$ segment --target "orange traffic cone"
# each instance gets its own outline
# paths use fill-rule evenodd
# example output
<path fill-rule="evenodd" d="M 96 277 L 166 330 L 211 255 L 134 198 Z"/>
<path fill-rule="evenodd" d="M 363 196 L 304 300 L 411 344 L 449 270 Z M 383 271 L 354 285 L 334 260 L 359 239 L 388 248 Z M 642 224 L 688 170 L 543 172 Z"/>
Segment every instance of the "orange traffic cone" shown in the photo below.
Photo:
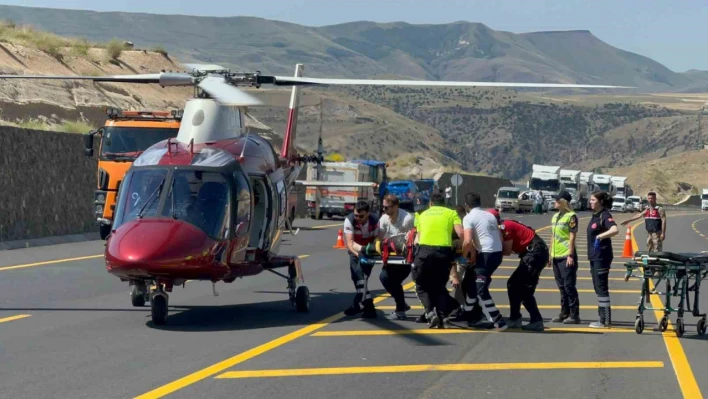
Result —
<path fill-rule="evenodd" d="M 339 229 L 338 233 L 337 242 L 335 246 L 333 246 L 333 248 L 338 249 L 346 249 L 346 247 L 343 240 L 343 230 L 341 229 Z"/>
<path fill-rule="evenodd" d="M 631 237 L 631 226 L 628 226 L 626 234 L 623 252 L 622 257 L 625 258 L 633 258 L 632 244 Z"/>

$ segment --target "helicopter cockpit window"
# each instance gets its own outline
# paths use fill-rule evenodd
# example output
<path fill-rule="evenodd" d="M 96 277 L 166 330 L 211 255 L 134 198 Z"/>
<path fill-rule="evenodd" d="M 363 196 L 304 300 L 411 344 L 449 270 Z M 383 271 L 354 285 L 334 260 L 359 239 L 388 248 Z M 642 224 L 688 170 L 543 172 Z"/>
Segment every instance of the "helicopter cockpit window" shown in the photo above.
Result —
<path fill-rule="evenodd" d="M 156 216 L 162 189 L 167 175 L 167 170 L 163 169 L 149 169 L 145 170 L 138 170 L 130 172 L 121 186 L 121 200 L 116 211 L 115 228 L 119 225 L 128 221 L 141 217 L 145 217 Z"/>
<path fill-rule="evenodd" d="M 219 173 L 190 170 L 175 170 L 167 194 L 166 201 L 161 213 L 162 217 L 170 217 L 187 222 L 197 227 L 214 239 L 223 239 L 227 231 L 229 220 L 228 214 L 229 194 L 229 186 L 223 175 Z"/>

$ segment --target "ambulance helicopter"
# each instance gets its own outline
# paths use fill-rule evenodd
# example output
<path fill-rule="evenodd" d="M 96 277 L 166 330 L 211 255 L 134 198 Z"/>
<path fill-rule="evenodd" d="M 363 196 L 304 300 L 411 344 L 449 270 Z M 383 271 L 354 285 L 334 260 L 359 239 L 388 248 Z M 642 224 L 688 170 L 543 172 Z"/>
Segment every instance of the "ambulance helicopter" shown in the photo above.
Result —
<path fill-rule="evenodd" d="M 305 162 L 323 162 L 321 147 L 317 156 L 300 156 L 294 151 L 300 86 L 343 85 L 469 87 L 599 88 L 632 88 L 623 86 L 484 82 L 335 79 L 302 77 L 303 65 L 297 64 L 294 77 L 272 76 L 255 73 L 236 73 L 217 65 L 185 64 L 192 72 L 102 76 L 0 75 L 0 79 L 50 79 L 124 83 L 158 84 L 162 86 L 194 86 L 195 96 L 186 101 L 181 125 L 176 138 L 164 140 L 147 149 L 136 159 L 120 184 L 112 230 L 105 243 L 106 270 L 131 286 L 131 298 L 133 306 L 144 306 L 146 301 L 150 302 L 152 319 L 155 325 L 165 324 L 168 312 L 168 295 L 175 285 L 182 285 L 189 279 L 231 283 L 237 279 L 269 271 L 286 279 L 291 304 L 300 312 L 310 311 L 310 296 L 298 257 L 278 255 L 282 235 L 290 226 L 286 217 L 287 197 L 296 184 L 319 187 L 375 187 L 373 182 L 342 182 L 296 181 Z M 264 85 L 292 86 L 287 126 L 279 155 L 269 141 L 257 135 L 251 135 L 245 125 L 244 116 L 250 106 L 262 105 L 261 101 L 236 87 L 260 87 Z M 287 276 L 275 269 L 287 268 Z"/>

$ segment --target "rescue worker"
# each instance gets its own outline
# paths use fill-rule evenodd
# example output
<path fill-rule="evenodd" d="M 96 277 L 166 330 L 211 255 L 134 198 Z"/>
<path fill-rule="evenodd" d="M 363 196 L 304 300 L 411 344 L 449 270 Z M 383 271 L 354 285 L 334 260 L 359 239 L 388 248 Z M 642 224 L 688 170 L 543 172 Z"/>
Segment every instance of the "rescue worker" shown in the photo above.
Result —
<path fill-rule="evenodd" d="M 457 236 L 457 234 L 453 232 L 453 245 L 456 251 L 456 257 L 454 266 L 457 271 L 457 276 L 462 280 L 464 280 L 464 276 L 470 264 L 468 259 L 462 253 L 462 248 L 464 237 Z M 452 296 L 457 302 L 459 311 L 462 311 L 465 303 L 465 297 L 463 287 L 453 287 Z M 460 218 L 460 220 L 463 220 L 467 213 L 463 205 L 458 205 L 455 210 Z M 450 277 L 452 280 L 452 275 Z"/>
<path fill-rule="evenodd" d="M 613 260 L 613 252 L 611 238 L 618 234 L 619 230 L 609 211 L 612 207 L 613 199 L 607 192 L 599 192 L 591 194 L 590 203 L 593 214 L 587 228 L 588 250 L 588 260 L 590 261 L 593 286 L 598 299 L 598 308 L 599 320 L 590 324 L 590 328 L 609 328 L 611 323 L 611 304 L 608 285 L 608 281 L 611 264 Z"/>
<path fill-rule="evenodd" d="M 369 204 L 365 201 L 358 201 L 355 206 L 354 211 L 344 221 L 344 236 L 350 259 L 350 267 L 351 277 L 356 289 L 356 293 L 351 307 L 344 311 L 345 315 L 350 316 L 363 312 L 362 317 L 367 318 L 376 318 L 376 314 L 371 293 L 368 290 L 368 280 L 373 267 L 373 263 L 366 262 L 366 254 L 371 253 L 376 249 L 370 248 L 374 243 L 375 239 L 379 236 L 379 221 L 370 211 Z"/>
<path fill-rule="evenodd" d="M 455 257 L 455 253 L 452 243 L 452 232 L 455 231 L 461 237 L 463 233 L 462 223 L 456 212 L 445 207 L 444 194 L 435 191 L 431 196 L 430 201 L 431 206 L 415 218 L 416 238 L 418 248 L 411 272 L 412 277 L 416 284 L 416 292 L 423 305 L 429 328 L 441 328 L 448 323 L 449 312 L 447 308 L 451 300 L 446 285 L 452 269 L 453 273 L 453 286 L 459 286 L 460 282 L 455 269 L 450 267 Z"/>
<path fill-rule="evenodd" d="M 463 221 L 464 232 L 463 255 L 470 257 L 471 262 L 474 266 L 474 273 L 467 272 L 463 281 L 463 285 L 465 292 L 465 299 L 463 319 L 467 321 L 469 326 L 481 327 L 484 321 L 482 316 L 479 312 L 480 308 L 487 320 L 499 331 L 504 331 L 509 327 L 496 307 L 489 291 L 493 273 L 497 270 L 502 261 L 502 242 L 501 233 L 496 218 L 488 212 L 481 209 L 481 199 L 479 194 L 472 192 L 465 195 L 465 206 L 468 212 Z M 479 307 L 474 306 L 479 299 Z"/>
<path fill-rule="evenodd" d="M 383 200 L 383 214 L 379 221 L 379 238 L 382 239 L 394 240 L 397 247 L 405 244 L 406 235 L 414 226 L 414 219 L 412 215 L 405 211 L 399 208 L 399 199 L 395 195 L 387 194 Z M 407 278 L 411 271 L 409 266 L 405 265 L 398 265 L 388 264 L 383 267 L 379 277 L 383 286 L 386 290 L 396 302 L 396 308 L 387 318 L 397 320 L 406 320 L 406 311 L 410 310 L 410 306 L 406 304 L 402 283 Z"/>
<path fill-rule="evenodd" d="M 576 287 L 577 281 L 578 259 L 575 245 L 578 228 L 578 218 L 570 207 L 571 195 L 563 189 L 558 195 L 554 196 L 555 201 L 554 206 L 559 212 L 552 217 L 552 242 L 549 263 L 552 263 L 555 279 L 561 295 L 561 310 L 559 315 L 550 321 L 556 323 L 561 322 L 565 324 L 580 324 L 578 291 Z"/>
<path fill-rule="evenodd" d="M 645 225 L 648 237 L 647 240 L 647 251 L 652 252 L 661 252 L 663 248 L 663 241 L 665 240 L 666 228 L 666 214 L 664 208 L 656 203 L 656 192 L 649 192 L 647 195 L 648 204 L 642 212 L 627 220 L 621 223 L 624 226 L 643 217 L 645 218 Z"/>
<path fill-rule="evenodd" d="M 513 253 L 517 254 L 520 260 L 517 268 L 507 281 L 507 287 L 510 306 L 510 314 L 508 324 L 509 328 L 518 328 L 531 331 L 544 331 L 543 319 L 534 296 L 541 272 L 548 262 L 549 258 L 548 248 L 545 242 L 537 235 L 533 229 L 514 220 L 502 220 L 497 210 L 493 209 L 488 211 L 495 216 L 500 225 L 503 238 L 503 255 L 508 256 Z M 522 303 L 529 313 L 530 319 L 528 324 L 522 326 L 521 309 Z"/>

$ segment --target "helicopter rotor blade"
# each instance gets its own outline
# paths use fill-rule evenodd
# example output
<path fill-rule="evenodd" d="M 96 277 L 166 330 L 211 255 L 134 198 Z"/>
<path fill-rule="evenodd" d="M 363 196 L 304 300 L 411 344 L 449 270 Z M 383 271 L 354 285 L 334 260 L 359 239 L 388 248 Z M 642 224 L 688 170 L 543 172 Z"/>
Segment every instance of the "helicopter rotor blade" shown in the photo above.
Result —
<path fill-rule="evenodd" d="M 170 86 L 190 86 L 194 85 L 194 80 L 191 75 L 184 73 L 158 73 L 156 74 L 115 75 L 95 76 L 70 76 L 48 75 L 0 75 L 0 79 L 24 79 L 47 80 L 90 80 L 94 82 L 127 83 L 150 84 L 158 84 L 163 87 Z"/>
<path fill-rule="evenodd" d="M 263 102 L 243 91 L 227 83 L 222 76 L 208 76 L 199 83 L 198 87 L 207 93 L 211 97 L 221 104 L 231 106 L 251 106 L 262 105 Z"/>
<path fill-rule="evenodd" d="M 427 86 L 450 87 L 517 87 L 540 88 L 618 88 L 629 89 L 637 87 L 604 85 L 567 84 L 547 83 L 522 83 L 500 82 L 480 82 L 458 81 L 435 81 L 401 80 L 348 79 L 315 78 L 301 77 L 296 77 L 274 76 L 272 84 L 279 86 L 310 85 L 355 85 L 378 86 Z"/>

